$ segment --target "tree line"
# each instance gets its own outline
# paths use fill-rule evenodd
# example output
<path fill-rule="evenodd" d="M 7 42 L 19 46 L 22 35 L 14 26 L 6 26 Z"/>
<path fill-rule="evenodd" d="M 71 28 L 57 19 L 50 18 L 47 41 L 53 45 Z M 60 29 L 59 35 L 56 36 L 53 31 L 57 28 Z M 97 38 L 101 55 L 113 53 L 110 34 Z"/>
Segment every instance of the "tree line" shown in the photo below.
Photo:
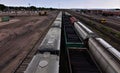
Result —
<path fill-rule="evenodd" d="M 0 4 L 0 11 L 4 11 L 13 10 L 35 10 L 33 11 L 38 10 L 54 10 L 54 8 L 50 8 L 38 7 L 33 6 L 27 7 L 20 6 L 20 7 L 7 6 L 6 6 L 2 4 Z"/>

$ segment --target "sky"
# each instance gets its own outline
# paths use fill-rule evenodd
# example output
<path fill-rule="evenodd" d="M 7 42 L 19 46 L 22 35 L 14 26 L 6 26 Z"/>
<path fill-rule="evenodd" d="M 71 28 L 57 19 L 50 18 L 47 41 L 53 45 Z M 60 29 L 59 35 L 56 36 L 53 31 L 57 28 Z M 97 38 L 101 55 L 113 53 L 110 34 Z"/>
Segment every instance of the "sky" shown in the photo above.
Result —
<path fill-rule="evenodd" d="M 48 7 L 57 8 L 120 8 L 120 0 L 0 0 L 0 4 L 3 4 L 9 6 L 30 6 L 43 7 L 47 7 L 50 8 Z"/>

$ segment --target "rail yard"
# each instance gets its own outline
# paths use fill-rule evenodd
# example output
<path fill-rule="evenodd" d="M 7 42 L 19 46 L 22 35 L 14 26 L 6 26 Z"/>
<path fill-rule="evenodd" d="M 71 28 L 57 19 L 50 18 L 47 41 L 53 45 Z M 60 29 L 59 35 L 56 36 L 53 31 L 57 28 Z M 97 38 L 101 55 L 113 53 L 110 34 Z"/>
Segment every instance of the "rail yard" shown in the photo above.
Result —
<path fill-rule="evenodd" d="M 119 18 L 116 18 L 116 19 L 111 16 L 108 17 L 97 14 L 83 13 L 77 12 L 73 10 L 64 9 L 58 10 L 47 10 L 39 13 L 37 12 L 28 12 L 30 11 L 23 12 L 19 11 L 16 16 L 16 13 L 8 14 L 10 16 L 10 20 L 2 22 L 1 20 L 0 24 L 0 73 L 120 73 L 120 31 Z M 6 16 L 7 13 L 0 13 L 0 17 Z"/>

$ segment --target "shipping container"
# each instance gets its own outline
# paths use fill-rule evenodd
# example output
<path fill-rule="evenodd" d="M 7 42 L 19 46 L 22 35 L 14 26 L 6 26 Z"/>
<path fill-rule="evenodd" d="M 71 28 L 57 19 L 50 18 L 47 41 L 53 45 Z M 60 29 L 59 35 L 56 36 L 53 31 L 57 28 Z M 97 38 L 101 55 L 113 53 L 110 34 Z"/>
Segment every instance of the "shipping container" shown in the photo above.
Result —
<path fill-rule="evenodd" d="M 10 20 L 10 17 L 9 16 L 5 16 L 1 18 L 2 22 L 5 22 Z"/>

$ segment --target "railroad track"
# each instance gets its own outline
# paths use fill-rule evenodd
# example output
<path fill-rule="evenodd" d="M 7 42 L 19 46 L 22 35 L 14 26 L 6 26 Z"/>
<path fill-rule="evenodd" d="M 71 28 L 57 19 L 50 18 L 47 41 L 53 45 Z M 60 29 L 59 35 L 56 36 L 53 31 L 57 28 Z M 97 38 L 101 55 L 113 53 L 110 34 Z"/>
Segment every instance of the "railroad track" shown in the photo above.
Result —
<path fill-rule="evenodd" d="M 111 22 L 113 26 L 114 25 L 119 26 L 120 23 L 119 20 L 118 21 L 116 17 L 112 18 L 112 17 L 101 16 L 97 15 L 92 14 L 94 15 L 88 14 L 87 13 L 86 17 L 88 17 L 92 19 L 100 20 L 101 18 L 105 18 L 106 19 L 106 23 L 107 21 L 110 25 Z M 84 16 L 86 15 L 82 15 Z M 113 22 L 114 22 L 114 23 L 113 24 Z"/>
<path fill-rule="evenodd" d="M 24 57 L 23 58 L 16 68 L 12 73 L 24 73 L 25 70 L 30 62 L 32 58 L 36 52 L 37 51 L 37 47 L 38 47 L 42 40 L 45 35 L 45 33 L 43 34 L 42 35 L 38 40 L 33 46 L 27 55 Z"/>
<path fill-rule="evenodd" d="M 97 22 L 101 24 L 99 20 L 93 18 L 83 15 L 77 13 L 72 11 L 67 11 L 69 12 L 76 17 L 80 19 L 81 18 L 86 18 L 91 20 L 95 22 Z M 109 27 L 115 30 L 120 31 L 120 26 L 118 25 L 114 25 L 116 24 L 106 22 L 105 24 L 104 22 L 104 26 Z M 102 23 L 102 25 L 103 25 L 103 24 Z"/>
<path fill-rule="evenodd" d="M 29 38 L 25 36 L 21 36 L 20 38 L 16 39 L 16 38 L 12 40 L 11 40 L 8 42 L 1 48 L 0 57 L 2 60 L 0 63 L 0 69 L 2 73 L 7 73 L 2 71 L 5 71 L 5 68 L 10 68 L 9 65 L 10 63 L 14 69 L 14 65 L 12 65 L 12 61 L 13 63 L 14 61 L 19 59 L 21 57 L 17 57 L 22 53 L 23 49 L 22 48 L 26 47 L 24 50 L 28 49 L 27 48 L 27 46 L 24 46 L 28 44 L 29 46 L 28 42 L 31 42 L 33 40 L 28 40 L 32 37 L 30 36 Z M 24 40 L 24 42 L 26 44 L 22 45 L 21 41 L 22 43 Z M 18 45 L 21 43 L 22 46 Z M 20 39 L 24 38 L 23 39 L 23 40 Z M 8 56 L 5 55 L 10 55 Z M 14 53 L 13 51 L 14 49 Z M 28 33 L 28 35 L 29 35 L 29 34 Z M 27 40 L 27 41 L 26 42 L 26 40 Z M 3 48 L 5 49 L 2 49 Z M 24 55 L 24 54 L 23 53 L 23 55 Z M 8 72 L 9 72 L 9 71 L 8 70 Z"/>
<path fill-rule="evenodd" d="M 113 20 L 117 23 L 120 24 L 120 19 L 115 17 L 116 18 L 111 17 L 107 17 L 108 19 Z"/>

